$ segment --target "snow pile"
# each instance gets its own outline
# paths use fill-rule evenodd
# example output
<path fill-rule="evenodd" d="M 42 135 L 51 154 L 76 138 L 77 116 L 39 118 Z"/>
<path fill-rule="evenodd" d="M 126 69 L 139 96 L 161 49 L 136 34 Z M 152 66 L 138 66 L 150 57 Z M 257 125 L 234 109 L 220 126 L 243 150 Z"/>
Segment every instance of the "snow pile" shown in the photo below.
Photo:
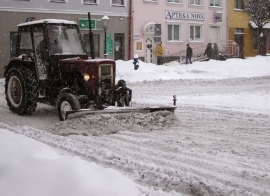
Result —
<path fill-rule="evenodd" d="M 10 130 L 0 128 L 0 157 L 6 157 L 0 161 L 1 174 L 0 183 L 0 195 L 11 196 L 59 196 L 84 196 L 88 195 L 109 196 L 142 196 L 146 195 L 153 196 L 182 196 L 174 191 L 167 193 L 160 190 L 147 189 L 135 183 L 129 178 L 117 171 L 109 168 L 104 168 L 92 162 L 88 162 L 82 159 L 77 156 L 61 155 L 56 152 L 48 146 L 31 138 L 18 134 L 14 133 Z M 38 130 L 34 135 L 39 135 Z M 0 124 L 1 127 L 5 127 L 5 125 Z"/>
<path fill-rule="evenodd" d="M 49 131 L 54 134 L 63 135 L 81 135 L 88 136 L 90 135 L 95 136 L 108 134 L 112 134 L 116 133 L 120 131 L 145 132 L 149 132 L 153 130 L 163 130 L 173 124 L 176 119 L 173 113 L 168 111 L 157 111 L 159 112 L 145 113 L 132 112 L 128 113 L 120 114 L 115 113 L 111 114 L 84 115 L 78 118 L 72 118 L 55 124 Z"/>

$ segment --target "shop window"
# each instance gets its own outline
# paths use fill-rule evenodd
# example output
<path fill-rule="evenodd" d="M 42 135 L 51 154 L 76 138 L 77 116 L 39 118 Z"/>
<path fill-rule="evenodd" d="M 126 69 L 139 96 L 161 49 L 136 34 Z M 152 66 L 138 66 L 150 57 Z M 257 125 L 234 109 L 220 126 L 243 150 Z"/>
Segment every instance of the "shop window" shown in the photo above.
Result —
<path fill-rule="evenodd" d="M 120 6 L 124 6 L 125 4 L 125 0 L 112 0 L 112 5 Z"/>
<path fill-rule="evenodd" d="M 182 24 L 168 24 L 168 36 L 167 34 L 168 38 L 167 37 L 168 41 L 181 41 L 183 40 L 182 35 Z"/>
<path fill-rule="evenodd" d="M 221 0 L 210 0 L 210 6 L 217 7 L 221 7 L 222 5 L 221 4 Z"/>
<path fill-rule="evenodd" d="M 234 7 L 235 9 L 239 9 L 243 10 L 244 8 L 244 4 L 243 0 L 234 0 Z"/>
<path fill-rule="evenodd" d="M 142 51 L 142 43 L 143 42 L 139 41 L 137 42 L 136 43 L 136 50 L 139 51 L 137 50 Z"/>
<path fill-rule="evenodd" d="M 202 5 L 203 1 L 201 0 L 189 0 L 189 4 L 192 5 Z"/>
<path fill-rule="evenodd" d="M 17 41 L 18 33 L 16 32 L 10 32 L 10 58 L 15 57 L 16 55 L 16 49 Z"/>
<path fill-rule="evenodd" d="M 193 40 L 193 42 L 196 41 L 202 41 L 203 37 L 202 32 L 202 25 L 190 25 L 190 39 L 191 43 Z"/>
<path fill-rule="evenodd" d="M 95 57 L 100 57 L 100 35 L 96 34 L 94 34 L 93 36 L 94 44 L 93 42 L 94 47 L 94 51 Z M 85 47 L 87 51 L 88 56 L 91 56 L 90 45 L 89 38 L 89 34 L 83 34 L 83 36 Z"/>
<path fill-rule="evenodd" d="M 83 0 L 83 3 L 86 4 L 98 4 L 98 0 Z"/>

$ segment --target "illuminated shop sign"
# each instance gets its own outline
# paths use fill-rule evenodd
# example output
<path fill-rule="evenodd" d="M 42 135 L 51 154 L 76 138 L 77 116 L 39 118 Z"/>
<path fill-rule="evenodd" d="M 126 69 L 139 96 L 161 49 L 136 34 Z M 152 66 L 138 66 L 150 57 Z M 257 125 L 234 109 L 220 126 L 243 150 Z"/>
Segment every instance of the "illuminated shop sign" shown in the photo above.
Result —
<path fill-rule="evenodd" d="M 202 13 L 183 12 L 175 11 L 165 11 L 165 19 L 183 20 L 195 20 L 204 21 L 205 17 L 206 16 Z"/>

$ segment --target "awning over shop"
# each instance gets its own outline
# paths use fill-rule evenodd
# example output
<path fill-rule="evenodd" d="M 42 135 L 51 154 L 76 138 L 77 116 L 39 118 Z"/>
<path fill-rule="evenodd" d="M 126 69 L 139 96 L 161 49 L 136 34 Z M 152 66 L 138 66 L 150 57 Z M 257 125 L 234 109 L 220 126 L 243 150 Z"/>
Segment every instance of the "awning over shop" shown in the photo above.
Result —
<path fill-rule="evenodd" d="M 155 24 L 157 23 L 153 22 L 147 22 L 149 23 L 145 24 L 142 30 L 142 34 L 147 35 L 154 35 Z"/>
<path fill-rule="evenodd" d="M 250 24 L 252 28 L 258 28 L 256 24 L 254 22 L 250 21 L 249 24 Z M 270 29 L 270 23 L 266 23 L 268 24 L 264 25 L 263 29 Z"/>

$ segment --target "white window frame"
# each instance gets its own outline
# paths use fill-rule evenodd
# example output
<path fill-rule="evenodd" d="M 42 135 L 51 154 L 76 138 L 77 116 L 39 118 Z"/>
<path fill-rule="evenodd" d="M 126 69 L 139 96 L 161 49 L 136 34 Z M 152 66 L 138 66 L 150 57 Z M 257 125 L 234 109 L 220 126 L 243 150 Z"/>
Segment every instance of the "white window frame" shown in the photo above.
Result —
<path fill-rule="evenodd" d="M 144 2 L 149 3 L 157 3 L 159 1 L 157 0 L 144 0 Z"/>
<path fill-rule="evenodd" d="M 183 42 L 183 23 L 169 22 L 167 24 L 167 41 L 168 43 L 177 42 Z M 175 26 L 179 26 L 179 30 L 178 39 L 179 40 L 175 39 L 174 31 L 175 27 L 174 29 Z M 169 36 L 169 26 L 172 26 L 173 27 L 171 32 L 170 33 L 172 38 L 170 41 Z"/>
<path fill-rule="evenodd" d="M 189 26 L 189 42 L 203 42 L 204 39 L 203 24 L 195 23 L 190 23 Z M 199 38 L 196 38 L 197 35 L 196 34 L 197 30 L 196 27 L 199 28 Z M 193 28 L 193 33 L 191 32 L 191 28 Z M 191 35 L 192 34 L 194 35 Z"/>
<path fill-rule="evenodd" d="M 196 6 L 202 6 L 203 4 L 203 0 L 189 0 L 189 5 Z M 198 3 L 199 1 L 199 5 Z"/>
<path fill-rule="evenodd" d="M 58 3 L 67 3 L 69 1 L 67 0 L 49 0 L 49 2 Z"/>
<path fill-rule="evenodd" d="M 209 6 L 212 7 L 222 7 L 222 0 L 212 0 L 208 1 L 210 2 Z M 217 4 L 218 1 L 219 3 L 219 5 L 215 5 Z M 212 4 L 214 5 L 211 5 Z"/>
<path fill-rule="evenodd" d="M 99 4 L 99 0 L 94 0 L 97 2 L 95 3 L 85 1 L 87 0 L 82 0 L 82 4 L 89 5 L 98 5 Z"/>
<path fill-rule="evenodd" d="M 169 4 L 173 4 L 178 5 L 182 4 L 182 0 L 167 0 L 168 5 Z M 177 2 L 174 1 L 179 1 Z"/>
<path fill-rule="evenodd" d="M 111 0 L 111 5 L 114 6 L 118 6 L 122 7 L 126 6 L 126 0 L 123 0 L 123 4 L 119 4 L 113 3 L 113 0 Z"/>

